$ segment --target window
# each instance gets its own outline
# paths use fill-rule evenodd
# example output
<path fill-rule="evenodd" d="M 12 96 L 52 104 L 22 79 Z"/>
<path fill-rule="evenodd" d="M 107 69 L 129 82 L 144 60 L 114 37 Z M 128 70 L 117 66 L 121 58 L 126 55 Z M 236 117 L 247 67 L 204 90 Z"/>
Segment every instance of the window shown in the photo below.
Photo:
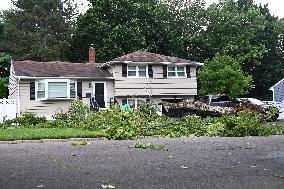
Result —
<path fill-rule="evenodd" d="M 128 68 L 127 73 L 128 75 L 126 76 L 131 77 L 147 77 L 148 73 L 147 72 L 147 66 L 130 65 L 129 65 Z"/>
<path fill-rule="evenodd" d="M 145 101 L 145 99 L 130 98 L 127 98 L 127 101 L 126 101 L 129 105 L 130 103 L 131 108 L 138 109 Z"/>
<path fill-rule="evenodd" d="M 45 83 L 43 82 L 38 82 L 38 83 L 37 87 L 38 85 L 37 90 L 37 99 L 41 99 L 45 98 Z"/>
<path fill-rule="evenodd" d="M 77 85 L 76 81 L 69 80 L 63 79 L 47 79 L 45 80 L 37 81 L 36 84 L 36 91 L 37 95 L 36 95 L 38 100 L 43 99 L 72 99 L 76 98 L 77 90 L 76 91 Z"/>
<path fill-rule="evenodd" d="M 167 75 L 169 78 L 175 77 L 179 77 L 184 78 L 186 77 L 186 70 L 184 66 L 169 66 L 167 72 L 168 70 Z"/>
<path fill-rule="evenodd" d="M 76 82 L 75 81 L 71 81 L 70 84 L 70 98 L 76 98 Z"/>
<path fill-rule="evenodd" d="M 67 82 L 48 82 L 48 98 L 51 99 L 62 98 L 66 98 L 68 97 L 67 90 Z"/>

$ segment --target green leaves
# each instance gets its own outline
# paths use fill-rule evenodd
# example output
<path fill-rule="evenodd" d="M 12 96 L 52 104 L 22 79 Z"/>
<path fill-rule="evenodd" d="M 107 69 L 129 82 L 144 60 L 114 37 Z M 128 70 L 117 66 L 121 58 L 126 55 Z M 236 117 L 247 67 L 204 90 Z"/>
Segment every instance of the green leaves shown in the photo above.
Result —
<path fill-rule="evenodd" d="M 202 68 L 198 75 L 198 78 L 200 82 L 201 86 L 200 90 L 200 94 L 225 94 L 233 98 L 237 97 L 241 95 L 247 94 L 252 87 L 253 89 L 253 80 L 251 76 L 248 76 L 242 71 L 239 60 L 229 56 L 217 54 L 215 58 L 211 61 L 206 61 L 204 68 Z"/>
<path fill-rule="evenodd" d="M 109 0 L 102 0 L 100 1 L 90 1 L 93 6 L 83 15 L 77 20 L 75 33 L 72 38 L 72 43 L 71 48 L 72 52 L 71 59 L 74 61 L 84 61 L 88 60 L 88 49 L 90 44 L 94 44 L 97 50 L 97 58 L 99 62 L 104 61 L 108 61 L 118 56 L 138 50 L 144 49 L 152 52 L 170 55 L 175 55 L 184 58 L 188 57 L 187 51 L 185 47 L 183 37 L 188 34 L 192 37 L 198 32 L 203 24 L 202 14 L 204 13 L 204 0 L 198 0 L 191 1 L 187 0 L 180 1 L 136 0 L 132 1 L 124 0 L 115 1 Z M 182 8 L 178 11 L 176 6 Z"/>
<path fill-rule="evenodd" d="M 13 3 L 17 8 L 3 12 L 2 16 L 4 27 L 3 33 L 0 39 L 0 51 L 8 52 L 12 55 L 14 59 L 23 60 L 50 61 L 51 60 L 66 60 L 68 46 L 68 41 L 71 35 L 71 27 L 73 23 L 73 19 L 75 12 L 75 6 L 73 6 L 72 1 L 64 0 L 65 1 L 55 0 L 38 1 L 36 0 L 14 0 Z"/>

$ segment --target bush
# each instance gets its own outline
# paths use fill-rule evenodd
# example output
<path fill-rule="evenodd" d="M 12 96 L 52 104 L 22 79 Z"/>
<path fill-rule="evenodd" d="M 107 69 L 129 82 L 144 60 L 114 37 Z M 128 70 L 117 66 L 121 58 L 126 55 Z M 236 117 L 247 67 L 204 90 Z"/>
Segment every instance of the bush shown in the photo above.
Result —
<path fill-rule="evenodd" d="M 21 116 L 10 120 L 6 120 L 2 125 L 1 127 L 3 128 L 12 127 L 10 126 L 25 127 L 34 127 L 38 124 L 41 124 L 46 122 L 46 118 L 44 117 L 39 117 L 35 115 L 37 114 L 26 112 L 24 114 L 23 112 Z"/>
<path fill-rule="evenodd" d="M 217 122 L 224 125 L 224 136 L 233 136 L 237 137 L 248 136 L 252 136 L 267 135 L 269 132 L 269 128 L 264 126 L 262 123 L 263 116 L 261 114 L 253 112 L 239 112 L 237 115 L 229 116 L 226 115 L 219 118 Z"/>

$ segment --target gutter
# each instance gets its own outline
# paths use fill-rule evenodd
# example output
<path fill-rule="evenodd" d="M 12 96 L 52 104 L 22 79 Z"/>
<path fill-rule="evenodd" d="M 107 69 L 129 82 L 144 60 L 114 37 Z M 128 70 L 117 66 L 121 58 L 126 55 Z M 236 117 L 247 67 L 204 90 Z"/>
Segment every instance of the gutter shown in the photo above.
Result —
<path fill-rule="evenodd" d="M 21 79 L 92 79 L 107 80 L 113 80 L 116 78 L 112 77 L 61 77 L 63 76 L 57 77 L 44 77 L 28 76 L 15 76 L 16 78 Z"/>
<path fill-rule="evenodd" d="M 184 62 L 177 63 L 169 62 L 142 62 L 126 61 L 108 61 L 110 62 L 106 62 L 104 65 L 110 64 L 108 65 L 111 65 L 117 63 L 132 64 L 136 64 L 138 63 L 143 65 L 144 64 L 156 64 L 171 65 L 171 64 L 178 65 L 187 65 L 200 66 L 204 66 L 204 63 L 200 63 L 194 62 L 190 63 Z"/>

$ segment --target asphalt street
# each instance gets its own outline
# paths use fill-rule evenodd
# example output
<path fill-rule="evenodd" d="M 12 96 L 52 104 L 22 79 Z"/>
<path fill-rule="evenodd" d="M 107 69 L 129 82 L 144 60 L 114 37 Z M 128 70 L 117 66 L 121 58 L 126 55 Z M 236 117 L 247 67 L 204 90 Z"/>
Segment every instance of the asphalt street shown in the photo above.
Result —
<path fill-rule="evenodd" d="M 232 188 L 241 189 L 253 188 L 258 189 L 284 189 L 284 136 L 273 136 L 267 137 L 225 138 L 212 138 L 200 137 L 171 139 L 167 138 L 149 138 L 136 141 L 119 141 L 95 140 L 86 145 L 74 146 L 69 142 L 54 142 L 9 144 L 0 144 L 0 189 L 31 189 L 35 188 L 64 189 L 98 189 L 103 188 L 140 189 L 160 189 L 191 188 L 228 189 Z M 163 144 L 168 150 L 139 149 L 131 147 L 138 142 L 151 143 L 157 146 Z"/>

